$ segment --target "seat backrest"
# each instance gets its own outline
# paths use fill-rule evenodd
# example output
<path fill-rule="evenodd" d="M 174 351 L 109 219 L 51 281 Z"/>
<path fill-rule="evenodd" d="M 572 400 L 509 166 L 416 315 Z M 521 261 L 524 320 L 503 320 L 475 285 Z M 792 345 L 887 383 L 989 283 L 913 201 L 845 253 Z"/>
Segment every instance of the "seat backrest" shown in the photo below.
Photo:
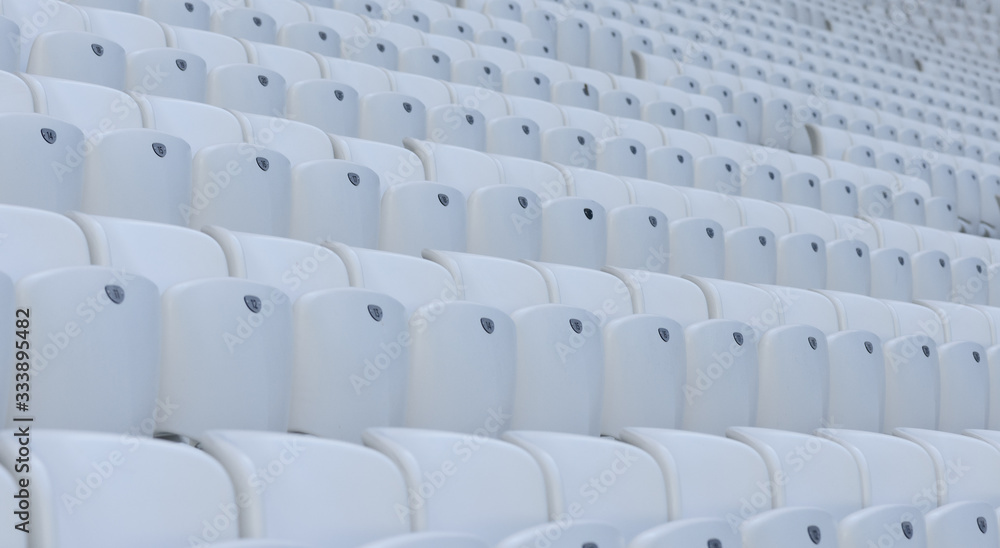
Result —
<path fill-rule="evenodd" d="M 466 434 L 412 429 L 379 429 L 369 429 L 364 435 L 365 444 L 387 455 L 401 468 L 408 489 L 419 494 L 400 509 L 410 519 L 415 531 L 453 531 L 471 533 L 483 538 L 492 544 L 520 530 L 546 522 L 549 516 L 546 504 L 546 484 L 541 469 L 528 452 L 514 445 L 482 436 L 472 437 Z M 420 488 L 429 496 L 420 495 Z"/>

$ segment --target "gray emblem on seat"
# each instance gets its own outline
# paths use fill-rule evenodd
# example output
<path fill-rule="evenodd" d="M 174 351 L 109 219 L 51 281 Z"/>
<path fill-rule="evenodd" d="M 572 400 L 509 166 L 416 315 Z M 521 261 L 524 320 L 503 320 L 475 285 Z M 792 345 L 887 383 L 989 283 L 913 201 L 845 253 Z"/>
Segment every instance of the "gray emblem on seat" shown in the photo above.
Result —
<path fill-rule="evenodd" d="M 739 332 L 734 332 L 733 335 L 734 339 L 737 344 L 737 345 L 742 346 L 744 339 L 743 334 Z"/>
<path fill-rule="evenodd" d="M 125 297 L 125 293 L 124 289 L 120 286 L 116 285 L 105 285 L 105 291 L 111 301 L 115 304 L 119 304 L 123 301 Z"/>
<path fill-rule="evenodd" d="M 176 59 L 175 63 L 179 70 L 184 71 L 186 71 L 188 65 L 186 60 L 182 59 Z"/>
<path fill-rule="evenodd" d="M 530 134 L 530 130 L 529 126 L 525 125 L 522 125 L 521 128 L 524 134 L 526 135 Z"/>
<path fill-rule="evenodd" d="M 95 54 L 95 55 L 100 56 L 99 57 L 103 55 L 104 51 L 104 47 L 99 44 L 94 43 L 90 46 Z"/>
<path fill-rule="evenodd" d="M 185 9 L 189 12 L 193 12 L 194 10 L 194 6 L 192 3 L 188 2 L 187 1 L 184 5 Z"/>
<path fill-rule="evenodd" d="M 358 174 L 353 172 L 349 172 L 347 175 L 349 182 L 354 186 L 358 186 L 360 183 L 360 177 Z"/>
<path fill-rule="evenodd" d="M 342 90 L 335 90 L 334 92 L 335 98 L 339 101 L 343 101 L 344 97 L 344 94 Z"/>
<path fill-rule="evenodd" d="M 714 238 L 714 229 L 711 227 L 707 227 L 706 230 L 706 232 L 709 237 L 710 238 Z"/>
<path fill-rule="evenodd" d="M 808 339 L 809 346 L 814 350 L 817 348 L 818 343 L 816 338 L 809 336 Z"/>
<path fill-rule="evenodd" d="M 807 532 L 810 539 L 813 543 L 818 545 L 821 540 L 821 532 L 819 527 L 813 525 L 807 528 Z"/>
<path fill-rule="evenodd" d="M 722 543 L 718 539 L 714 539 L 714 538 L 707 541 L 707 548 L 722 548 Z"/>
<path fill-rule="evenodd" d="M 474 123 L 474 117 L 471 115 L 466 115 L 466 120 L 469 125 L 473 125 Z"/>
<path fill-rule="evenodd" d="M 922 345 L 922 351 L 925 356 L 925 357 L 929 357 L 930 353 L 930 350 L 928 346 L 924 345 L 923 347 Z"/>
<path fill-rule="evenodd" d="M 269 83 L 269 79 L 267 76 L 263 75 L 258 75 L 258 80 L 262 86 L 267 87 Z"/>
<path fill-rule="evenodd" d="M 977 518 L 977 524 L 981 532 L 985 534 L 987 531 L 987 522 L 985 518 L 981 516 Z"/>
<path fill-rule="evenodd" d="M 517 199 L 519 205 L 524 209 L 526 209 L 528 205 L 528 201 L 526 197 L 520 195 Z"/>
<path fill-rule="evenodd" d="M 318 34 L 319 38 L 323 41 L 326 41 L 328 37 L 327 33 L 324 31 L 319 31 Z"/>
<path fill-rule="evenodd" d="M 449 205 L 450 201 L 449 197 L 445 194 L 441 193 L 438 194 L 438 199 L 441 204 L 446 207 Z"/>
<path fill-rule="evenodd" d="M 901 528 L 904 535 L 907 539 L 911 539 L 913 535 L 913 527 L 910 521 L 903 521 L 901 524 Z"/>
<path fill-rule="evenodd" d="M 256 162 L 259 167 L 262 171 L 268 171 L 269 167 L 269 162 L 267 158 L 261 157 L 257 157 Z"/>
<path fill-rule="evenodd" d="M 649 223 L 650 223 L 652 227 L 656 227 L 658 223 L 657 219 L 655 216 L 651 215 L 648 217 Z"/>
<path fill-rule="evenodd" d="M 256 296 L 251 295 L 247 295 L 244 297 L 244 301 L 249 310 L 255 314 L 260 312 L 262 306 L 262 302 L 260 298 Z"/>
<path fill-rule="evenodd" d="M 660 337 L 664 342 L 668 342 L 670 337 L 670 334 L 667 328 L 658 328 L 658 333 Z"/>
<path fill-rule="evenodd" d="M 758 238 L 759 242 L 762 246 L 766 246 L 767 242 L 767 240 L 765 236 L 759 236 Z"/>
<path fill-rule="evenodd" d="M 481 324 L 483 328 L 488 334 L 492 334 L 494 330 L 494 321 L 488 318 L 484 317 L 481 320 Z"/>
<path fill-rule="evenodd" d="M 410 113 L 412 110 L 412 105 L 408 102 L 404 102 L 402 105 L 405 112 Z"/>
<path fill-rule="evenodd" d="M 584 208 L 583 212 L 585 216 L 588 220 L 592 220 L 593 218 L 593 211 L 589 208 Z"/>
<path fill-rule="evenodd" d="M 55 131 L 49 128 L 42 128 L 40 131 L 42 137 L 47 143 L 52 144 L 56 141 L 57 135 Z"/>
<path fill-rule="evenodd" d="M 368 311 L 371 316 L 376 322 L 380 322 L 383 316 L 383 312 L 381 308 L 376 305 L 372 304 L 367 307 Z"/>
<path fill-rule="evenodd" d="M 262 21 L 260 17 L 254 16 L 252 19 L 252 20 L 255 25 L 255 26 L 259 27 L 262 25 Z"/>
<path fill-rule="evenodd" d="M 582 322 L 577 319 L 569 319 L 569 323 L 574 332 L 578 334 L 582 332 L 583 326 Z"/>
<path fill-rule="evenodd" d="M 874 349 L 873 345 L 870 341 L 866 341 L 864 344 L 865 349 L 866 349 L 869 354 L 872 354 Z"/>
<path fill-rule="evenodd" d="M 152 145 L 152 149 L 157 156 L 162 158 L 166 155 L 167 151 L 166 146 L 161 143 L 154 142 Z"/>

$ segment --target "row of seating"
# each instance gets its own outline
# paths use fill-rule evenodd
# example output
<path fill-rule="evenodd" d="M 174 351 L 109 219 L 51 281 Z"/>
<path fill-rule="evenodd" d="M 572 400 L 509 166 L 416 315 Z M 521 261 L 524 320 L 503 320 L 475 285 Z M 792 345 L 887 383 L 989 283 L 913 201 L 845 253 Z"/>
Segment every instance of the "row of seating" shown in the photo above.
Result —
<path fill-rule="evenodd" d="M 964 436 L 910 428 L 897 429 L 894 436 L 825 428 L 814 436 L 757 428 L 730 428 L 725 437 L 647 428 L 628 428 L 620 441 L 546 432 L 509 430 L 498 441 L 489 435 L 505 428 L 505 415 L 499 414 L 475 435 L 413 429 L 370 429 L 364 434 L 367 448 L 303 435 L 237 431 L 208 432 L 200 450 L 161 441 L 70 431 L 8 431 L 0 444 L 0 463 L 15 471 L 22 446 L 31 443 L 32 470 L 19 488 L 32 495 L 32 535 L 63 546 L 80 546 L 74 539 L 99 537 L 109 542 L 160 543 L 254 547 L 332 546 L 405 547 L 626 546 L 794 547 L 807 546 L 858 548 L 874 545 L 996 547 L 999 542 L 997 514 L 1000 441 L 995 432 L 970 430 Z M 15 511 L 6 513 L 5 546 L 24 546 Z M 12 478 L 0 468 L 0 479 L 13 492 L 19 492 Z M 159 501 L 176 502 L 165 511 Z"/>

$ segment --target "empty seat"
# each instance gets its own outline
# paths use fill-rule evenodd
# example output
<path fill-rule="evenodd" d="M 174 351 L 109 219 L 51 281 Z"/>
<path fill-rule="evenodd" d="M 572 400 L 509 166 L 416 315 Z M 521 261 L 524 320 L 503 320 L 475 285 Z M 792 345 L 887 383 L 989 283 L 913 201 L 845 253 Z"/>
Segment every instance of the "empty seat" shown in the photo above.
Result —
<path fill-rule="evenodd" d="M 638 447 L 608 439 L 552 432 L 510 431 L 504 434 L 504 439 L 524 449 L 535 458 L 546 477 L 546 484 L 550 490 L 549 503 L 549 516 L 572 515 L 573 508 L 583 508 L 585 517 L 612 524 L 628 539 L 667 520 L 667 498 L 663 474 L 653 458 Z"/>
<path fill-rule="evenodd" d="M 225 277 L 229 273 L 224 252 L 212 238 L 201 232 L 178 226 L 143 221 L 87 215 L 75 213 L 71 215 L 85 235 L 93 264 L 130 272 L 146 277 L 157 285 L 161 293 L 175 284 L 204 278 Z"/>
<path fill-rule="evenodd" d="M 597 318 L 579 308 L 552 304 L 544 304 L 516 310 L 511 316 L 516 327 L 517 361 L 513 409 L 510 427 L 516 429 L 553 431 L 595 435 L 600 434 L 604 374 L 602 337 Z"/>
<path fill-rule="evenodd" d="M 288 236 L 296 239 L 318 243 L 333 241 L 355 246 L 371 248 L 377 247 L 378 239 L 380 192 L 380 181 L 374 171 L 364 166 L 342 160 L 315 160 L 297 165 L 293 168 L 291 176 L 291 225 Z"/>
<path fill-rule="evenodd" d="M 455 433 L 409 429 L 372 429 L 365 433 L 365 444 L 387 455 L 394 461 L 412 463 L 402 470 L 408 490 L 433 489 L 433 496 L 408 497 L 408 503 L 401 510 L 412 522 L 420 524 L 419 531 L 453 531 L 476 535 L 490 543 L 511 548 L 532 542 L 550 526 L 545 481 L 540 467 L 528 452 L 514 445 L 489 438 L 488 434 L 503 426 L 503 416 L 482 424 L 477 438 Z M 586 542 L 598 542 L 614 546 L 624 542 L 613 528 L 576 518 L 568 527 L 560 527 L 561 534 L 552 545 L 561 548 L 568 548 Z M 435 487 L 427 478 L 432 477 L 447 477 L 447 489 Z M 482 497 L 483 492 L 492 493 L 489 497 Z"/>
<path fill-rule="evenodd" d="M 419 139 L 425 138 L 427 131 L 427 112 L 424 104 L 414 97 L 394 92 L 382 92 L 364 96 L 361 100 L 360 137 L 401 147 L 405 138 L 409 137 Z"/>
<path fill-rule="evenodd" d="M 236 64 L 221 66 L 210 70 L 207 79 L 207 102 L 216 106 L 251 113 L 272 116 L 283 116 L 285 108 L 286 81 L 278 72 L 257 65 Z"/>
<path fill-rule="evenodd" d="M 169 134 L 147 129 L 125 129 L 106 133 L 85 157 L 82 202 L 79 209 L 84 212 L 98 215 L 137 219 L 179 225 L 186 225 L 185 209 L 191 198 L 191 148 L 186 142 Z"/>
<path fill-rule="evenodd" d="M 686 353 L 682 327 L 675 321 L 663 316 L 648 314 L 637 314 L 609 322 L 604 329 L 604 389 L 601 434 L 620 438 L 627 427 L 637 426 L 663 428 L 676 428 L 681 425 L 684 406 L 684 392 L 686 377 Z"/>
<path fill-rule="evenodd" d="M 178 408 L 156 427 L 159 434 L 197 441 L 206 430 L 223 428 L 284 431 L 288 428 L 292 357 L 292 334 L 291 305 L 286 294 L 278 289 L 246 280 L 217 278 L 177 284 L 163 293 L 163 327 L 159 398 L 174 401 Z M 200 318 L 193 324 L 190 318 Z"/>
<path fill-rule="evenodd" d="M 815 327 L 802 325 L 787 325 L 769 330 L 763 334 L 758 343 L 758 380 L 759 394 L 756 421 L 756 426 L 808 433 L 825 423 L 828 406 L 830 369 L 829 352 L 825 334 Z"/>
<path fill-rule="evenodd" d="M 405 182 L 390 186 L 383 194 L 381 201 L 379 235 L 379 249 L 404 254 L 419 256 L 425 248 L 455 251 L 464 251 L 466 246 L 466 200 L 461 192 L 448 185 L 429 182 Z"/>
<path fill-rule="evenodd" d="M 606 263 L 607 243 L 607 218 L 605 209 L 597 202 L 584 198 L 568 197 L 549 201 L 543 205 L 541 224 L 542 235 L 540 257 L 544 261 L 596 269 L 601 267 Z"/>
<path fill-rule="evenodd" d="M 24 76 L 34 90 L 36 112 L 60 119 L 74 125 L 82 131 L 88 140 L 99 140 L 99 135 L 115 129 L 143 128 L 143 119 L 137 102 L 130 96 L 120 91 L 103 86 L 88 83 L 41 76 Z"/>
<path fill-rule="evenodd" d="M 406 309 L 406 317 L 410 319 L 420 307 L 429 303 L 439 306 L 462 298 L 462 289 L 442 266 L 417 257 L 367 249 L 350 247 L 340 243 L 327 243 L 328 247 L 335 251 L 347 267 L 351 286 L 384 293 L 400 301 Z"/>
<path fill-rule="evenodd" d="M 239 532 L 235 519 L 237 504 L 231 481 L 219 463 L 203 452 L 184 445 L 128 434 L 40 430 L 30 432 L 32 464 L 30 475 L 22 481 L 30 481 L 32 502 L 52 510 L 30 521 L 31 538 L 50 538 L 70 547 L 82 545 L 80 539 L 102 538 L 108 546 L 150 545 L 155 543 L 182 544 L 193 539 L 204 543 L 238 539 Z M 0 458 L 6 468 L 14 470 L 20 445 L 18 437 L 8 436 L 0 447 Z M 177 507 L 165 512 L 160 504 L 164 500 L 175 501 Z M 79 484 L 89 477 L 94 487 Z M 136 492 L 145 492 L 147 497 L 137 497 Z M 128 477 L 127 483 L 112 479 Z M 27 444 L 30 437 L 25 436 L 22 443 Z"/>
<path fill-rule="evenodd" d="M 927 451 L 933 461 L 938 483 L 944 487 L 937 490 L 939 504 L 968 501 L 979 501 L 988 503 L 992 507 L 996 507 L 999 493 L 996 487 L 995 479 L 1000 470 L 997 466 L 1000 461 L 1000 455 L 994 446 L 984 440 L 985 436 L 971 437 L 952 433 L 914 428 L 898 428 L 894 434 L 917 444 Z M 958 462 L 962 462 L 964 473 L 958 473 L 955 466 Z"/>
<path fill-rule="evenodd" d="M 209 4 L 201 0 L 186 1 L 182 0 L 172 0 L 165 2 L 157 0 L 139 0 L 139 13 L 161 23 L 204 30 L 209 30 L 211 17 Z"/>
<path fill-rule="evenodd" d="M 101 85 L 116 89 L 125 89 L 125 50 L 115 42 L 93 34 L 73 31 L 57 31 L 43 34 L 34 40 L 28 62 L 27 70 L 34 74 L 69 79 Z"/>
<path fill-rule="evenodd" d="M 211 19 L 211 30 L 218 33 L 255 42 L 273 43 L 277 32 L 277 24 L 274 18 L 264 12 L 243 7 L 236 7 L 229 9 L 223 9 L 214 12 Z"/>
<path fill-rule="evenodd" d="M 484 423 L 498 416 L 509 416 L 514 402 L 516 348 L 515 343 L 515 325 L 507 315 L 492 307 L 466 302 L 430 303 L 417 310 L 410 324 L 410 369 L 404 425 L 415 428 L 430 428 L 471 434 L 482 428 Z M 500 431 L 494 430 L 490 435 L 497 435 Z"/>
<path fill-rule="evenodd" d="M 233 481 L 236 498 L 241 501 L 238 528 L 242 537 L 277 539 L 307 543 L 343 542 L 352 545 L 364 545 L 370 542 L 403 535 L 410 531 L 410 516 L 397 510 L 407 505 L 407 492 L 402 473 L 388 457 L 363 446 L 293 434 L 218 430 L 206 434 L 202 448 L 224 466 Z M 269 470 L 266 489 L 260 489 L 255 482 L 263 480 L 257 470 Z M 363 494 L 355 490 L 362 485 Z M 280 466 L 281 473 L 273 472 Z"/>
<path fill-rule="evenodd" d="M 349 278 L 345 265 L 330 249 L 311 243 L 269 236 L 232 231 L 216 226 L 208 226 L 202 230 L 214 239 L 225 253 L 230 277 L 241 278 L 278 288 L 287 295 L 290 302 L 294 303 L 299 297 L 311 291 L 349 287 Z"/>
<path fill-rule="evenodd" d="M 171 48 L 152 48 L 129 53 L 126 58 L 125 89 L 140 94 L 150 94 L 200 102 L 205 102 L 207 72 L 206 63 L 202 58 L 192 53 Z"/>
<path fill-rule="evenodd" d="M 282 236 L 288 235 L 290 223 L 290 164 L 286 157 L 271 150 L 244 144 L 221 144 L 204 148 L 195 155 L 193 162 L 191 206 L 181 211 L 189 227 L 198 228 L 209 225 L 218 225 L 234 230 Z"/>
<path fill-rule="evenodd" d="M 86 266 L 91 263 L 87 240 L 78 226 L 69 219 L 61 215 L 34 208 L 0 205 L 0 230 L 7 235 L 0 249 L 0 270 L 14 282 L 27 275 L 55 268 Z"/>
<path fill-rule="evenodd" d="M 351 137 L 359 136 L 359 93 L 349 85 L 329 80 L 310 80 L 295 83 L 289 86 L 287 94 L 286 112 L 288 119 L 311 124 L 329 133 Z"/>
<path fill-rule="evenodd" d="M 31 334 L 26 339 L 32 347 L 30 403 L 35 426 L 46 429 L 77 429 L 118 433 L 129 432 L 153 421 L 172 405 L 171 401 L 157 399 L 160 334 L 159 316 L 160 312 L 159 293 L 155 285 L 146 278 L 120 270 L 88 266 L 54 269 L 25 277 L 18 281 L 16 306 L 31 311 Z M 89 406 L 84 402 L 93 397 L 101 398 L 102 406 Z M 151 428 L 139 435 L 150 436 L 153 432 Z M 11 402 L 8 419 L 14 410 Z"/>
<path fill-rule="evenodd" d="M 83 133 L 77 127 L 57 119 L 35 114 L 10 113 L 0 115 L 0 158 L 7 167 L 7 172 L 0 185 L 0 203 L 44 209 L 60 213 L 80 208 L 83 188 L 83 163 L 86 151 Z"/>
<path fill-rule="evenodd" d="M 408 318 L 402 304 L 388 296 L 371 291 L 354 289 L 332 289 L 308 293 L 297 301 L 294 310 L 294 324 L 297 348 L 292 373 L 292 395 L 289 428 L 293 431 L 358 443 L 366 427 L 399 426 L 403 424 L 404 400 L 409 369 L 408 349 L 410 342 L 407 331 Z M 329 358 L 332 354 L 339 357 L 332 364 Z"/>
<path fill-rule="evenodd" d="M 340 36 L 334 29 L 322 24 L 311 22 L 295 22 L 282 25 L 278 30 L 276 38 L 276 44 L 286 47 L 308 52 L 313 52 L 330 57 L 339 57 L 341 49 Z"/>

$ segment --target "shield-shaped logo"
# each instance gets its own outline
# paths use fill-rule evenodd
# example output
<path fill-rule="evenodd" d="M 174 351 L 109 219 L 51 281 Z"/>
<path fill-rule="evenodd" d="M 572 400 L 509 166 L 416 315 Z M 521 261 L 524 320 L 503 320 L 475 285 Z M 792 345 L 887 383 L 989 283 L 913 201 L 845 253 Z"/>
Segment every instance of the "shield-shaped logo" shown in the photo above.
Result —
<path fill-rule="evenodd" d="M 897 259 L 899 263 L 901 266 L 905 265 L 905 261 L 904 257 L 900 256 Z"/>
<path fill-rule="evenodd" d="M 269 167 L 269 160 L 263 157 L 257 157 L 256 162 L 259 168 L 263 171 L 268 171 Z"/>
<path fill-rule="evenodd" d="M 765 236 L 759 236 L 758 240 L 759 242 L 762 246 L 766 246 L 767 242 L 767 240 Z"/>
<path fill-rule="evenodd" d="M 637 149 L 634 145 L 630 145 L 629 148 L 630 152 L 634 155 L 637 154 Z"/>
<path fill-rule="evenodd" d="M 353 172 L 349 172 L 347 175 L 349 182 L 354 186 L 358 186 L 360 183 L 360 177 L 358 174 Z"/>
<path fill-rule="evenodd" d="M 384 52 L 385 50 L 385 45 L 381 43 L 378 43 L 376 46 L 379 52 Z"/>
<path fill-rule="evenodd" d="M 863 256 L 863 252 L 861 248 L 859 247 L 857 248 L 856 249 L 856 253 L 858 257 L 862 257 Z"/>
<path fill-rule="evenodd" d="M 440 56 L 436 54 L 432 55 L 432 60 L 435 64 L 439 64 L 440 62 Z"/>
<path fill-rule="evenodd" d="M 489 318 L 483 317 L 481 320 L 481 325 L 488 334 L 492 334 L 494 330 L 494 324 L 493 320 Z"/>
<path fill-rule="evenodd" d="M 821 532 L 819 527 L 813 525 L 807 528 L 807 532 L 810 539 L 813 543 L 818 545 L 821 540 Z"/>
<path fill-rule="evenodd" d="M 262 306 L 262 302 L 260 298 L 256 296 L 250 295 L 246 295 L 244 298 L 244 302 L 250 311 L 255 314 L 260 312 Z"/>
<path fill-rule="evenodd" d="M 40 131 L 42 137 L 47 143 L 52 144 L 56 141 L 57 135 L 55 131 L 49 128 L 42 128 Z"/>
<path fill-rule="evenodd" d="M 939 267 L 940 265 L 943 269 L 946 265 L 946 261 L 943 259 L 939 259 Z"/>
<path fill-rule="evenodd" d="M 474 117 L 471 115 L 466 115 L 466 120 L 469 125 L 473 125 L 474 123 Z"/>
<path fill-rule="evenodd" d="M 570 319 L 569 321 L 570 325 L 574 332 L 578 334 L 582 332 L 583 326 L 582 322 L 577 319 Z"/>
<path fill-rule="evenodd" d="M 152 149 L 157 156 L 162 158 L 166 155 L 167 151 L 165 145 L 161 143 L 152 143 Z"/>
<path fill-rule="evenodd" d="M 522 125 L 521 128 L 524 134 L 526 135 L 530 134 L 530 130 L 529 126 L 525 125 Z"/>
<path fill-rule="evenodd" d="M 92 50 L 97 57 L 103 56 L 104 51 L 104 47 L 103 46 L 99 44 L 93 43 L 91 46 Z"/>
<path fill-rule="evenodd" d="M 593 218 L 593 211 L 589 208 L 584 208 L 583 212 L 585 216 L 588 220 L 592 220 Z"/>
<path fill-rule="evenodd" d="M 818 247 L 819 247 L 817 242 L 813 242 L 812 244 L 811 242 L 811 247 L 814 252 L 818 252 Z"/>
<path fill-rule="evenodd" d="M 865 349 L 866 349 L 869 354 L 872 354 L 874 349 L 873 345 L 870 341 L 866 341 L 864 344 Z"/>
<path fill-rule="evenodd" d="M 402 105 L 405 112 L 410 113 L 412 110 L 412 105 L 408 102 L 404 102 Z"/>
<path fill-rule="evenodd" d="M 722 548 L 722 542 L 717 539 L 712 538 L 714 539 L 709 539 L 707 542 L 707 548 Z"/>
<path fill-rule="evenodd" d="M 809 336 L 808 339 L 809 346 L 814 350 L 816 349 L 818 344 L 816 339 L 817 338 Z"/>
<path fill-rule="evenodd" d="M 372 304 L 367 307 L 368 311 L 371 316 L 376 322 L 380 322 L 383 316 L 383 312 L 381 308 L 376 305 Z"/>
<path fill-rule="evenodd" d="M 258 80 L 260 84 L 264 87 L 267 87 L 269 83 L 269 79 L 267 76 L 263 75 L 258 75 Z"/>
<path fill-rule="evenodd" d="M 650 223 L 652 227 L 656 227 L 658 223 L 657 219 L 656 217 L 652 215 L 648 217 L 649 223 Z"/>
<path fill-rule="evenodd" d="M 734 332 L 733 335 L 734 339 L 737 344 L 737 345 L 742 346 L 744 339 L 743 334 L 739 332 Z"/>
<path fill-rule="evenodd" d="M 193 12 L 194 11 L 194 7 L 193 3 L 187 2 L 184 5 L 185 9 L 189 12 Z"/>
<path fill-rule="evenodd" d="M 714 238 L 714 229 L 711 227 L 707 227 L 706 230 L 706 232 L 709 238 Z"/>
<path fill-rule="evenodd" d="M 490 67 L 488 66 L 484 66 L 483 69 L 485 74 L 490 75 L 492 71 Z"/>
<path fill-rule="evenodd" d="M 438 194 L 438 199 L 439 201 L 442 205 L 447 207 L 449 205 L 450 201 L 449 197 L 445 194 L 441 193 Z"/>
<path fill-rule="evenodd" d="M 327 33 L 324 31 L 319 31 L 318 34 L 319 38 L 323 41 L 326 41 L 328 37 Z"/>
<path fill-rule="evenodd" d="M 186 60 L 182 59 L 176 59 L 175 63 L 179 70 L 184 71 L 186 71 L 188 65 Z"/>
<path fill-rule="evenodd" d="M 115 304 L 121 304 L 125 297 L 125 293 L 124 289 L 120 286 L 116 285 L 105 285 L 105 291 L 111 301 Z"/>
<path fill-rule="evenodd" d="M 922 351 L 925 356 L 925 357 L 929 357 L 930 353 L 930 350 L 928 346 L 924 345 L 923 347 L 922 345 Z"/>
<path fill-rule="evenodd" d="M 985 534 L 987 531 L 988 526 L 987 525 L 987 520 L 983 517 L 981 516 L 977 518 L 977 524 L 981 532 Z"/>
<path fill-rule="evenodd" d="M 579 136 L 578 135 L 577 140 L 580 145 L 585 145 L 586 140 L 585 139 L 583 136 Z"/>
<path fill-rule="evenodd" d="M 904 535 L 907 539 L 911 539 L 913 534 L 913 527 L 910 521 L 903 521 L 901 524 L 901 528 Z"/>
<path fill-rule="evenodd" d="M 591 542 L 587 542 L 582 545 L 581 548 L 598 548 L 598 544 Z"/>
<path fill-rule="evenodd" d="M 255 25 L 255 26 L 259 27 L 262 25 L 262 21 L 260 17 L 254 16 L 252 19 L 252 20 Z"/>
<path fill-rule="evenodd" d="M 683 155 L 677 155 L 677 158 L 679 164 L 680 162 L 682 165 L 685 161 L 685 159 Z"/>
<path fill-rule="evenodd" d="M 365 4 L 365 8 L 368 13 L 369 11 L 369 13 L 373 11 L 371 4 Z"/>
<path fill-rule="evenodd" d="M 660 337 L 664 342 L 668 342 L 670 337 L 669 329 L 663 328 L 662 327 L 658 329 L 658 333 Z"/>
<path fill-rule="evenodd" d="M 980 355 L 978 351 L 973 351 L 973 357 L 976 363 L 979 363 L 981 359 Z"/>
<path fill-rule="evenodd" d="M 343 101 L 344 97 L 344 92 L 341 90 L 335 90 L 334 92 L 335 98 L 339 101 Z"/>
<path fill-rule="evenodd" d="M 519 196 L 517 200 L 519 205 L 523 208 L 521 209 L 526 209 L 528 205 L 528 201 L 526 197 L 522 196 Z"/>

